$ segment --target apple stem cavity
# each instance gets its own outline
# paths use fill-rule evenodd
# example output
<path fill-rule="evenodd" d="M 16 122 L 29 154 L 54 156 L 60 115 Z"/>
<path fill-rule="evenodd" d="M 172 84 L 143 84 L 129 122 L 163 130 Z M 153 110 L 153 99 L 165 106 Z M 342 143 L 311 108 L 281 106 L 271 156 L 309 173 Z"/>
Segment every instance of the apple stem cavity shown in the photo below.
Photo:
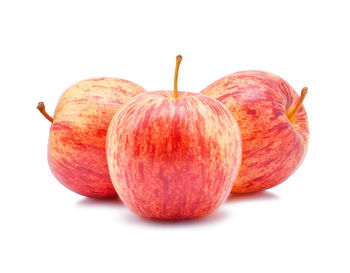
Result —
<path fill-rule="evenodd" d="M 294 119 L 294 117 L 297 112 L 300 108 L 307 94 L 308 90 L 308 88 L 306 87 L 304 87 L 301 92 L 301 94 L 299 99 L 296 105 L 292 108 L 287 110 L 287 115 L 288 119 L 292 122 Z"/>
<path fill-rule="evenodd" d="M 178 75 L 179 67 L 181 63 L 182 59 L 182 56 L 180 55 L 179 54 L 176 58 L 175 77 L 174 75 L 174 97 L 177 98 L 179 97 L 178 92 Z"/>
<path fill-rule="evenodd" d="M 52 123 L 53 122 L 53 118 L 47 113 L 45 109 L 45 105 L 44 102 L 39 102 L 36 108 L 40 111 L 43 116 Z"/>

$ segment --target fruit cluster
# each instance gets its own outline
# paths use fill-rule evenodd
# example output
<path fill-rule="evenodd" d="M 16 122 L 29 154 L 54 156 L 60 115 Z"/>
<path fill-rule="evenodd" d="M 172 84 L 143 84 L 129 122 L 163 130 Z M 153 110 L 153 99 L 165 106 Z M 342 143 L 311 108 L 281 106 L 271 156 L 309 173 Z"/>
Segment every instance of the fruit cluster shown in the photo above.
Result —
<path fill-rule="evenodd" d="M 246 193 L 266 190 L 284 181 L 295 171 L 304 159 L 307 149 L 309 133 L 306 113 L 302 104 L 308 89 L 303 89 L 300 97 L 288 83 L 276 75 L 261 71 L 244 71 L 231 74 L 215 82 L 199 93 L 179 92 L 177 86 L 178 72 L 182 57 L 177 56 L 174 84 L 174 90 L 149 92 L 136 84 L 125 80 L 113 78 L 98 78 L 81 81 L 68 88 L 60 98 L 53 117 L 46 113 L 44 103 L 39 103 L 37 108 L 52 123 L 50 133 L 48 149 L 48 161 L 53 174 L 66 187 L 79 194 L 94 198 L 120 198 L 129 208 L 142 217 L 167 220 L 178 220 L 205 216 L 215 210 L 227 197 L 230 193 Z"/>

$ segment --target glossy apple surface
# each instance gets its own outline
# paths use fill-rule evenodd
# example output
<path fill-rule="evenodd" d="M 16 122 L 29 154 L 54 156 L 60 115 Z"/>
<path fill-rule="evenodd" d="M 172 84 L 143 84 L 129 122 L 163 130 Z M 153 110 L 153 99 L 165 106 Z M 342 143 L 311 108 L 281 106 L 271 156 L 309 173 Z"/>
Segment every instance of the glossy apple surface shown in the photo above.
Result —
<path fill-rule="evenodd" d="M 105 150 L 106 135 L 109 123 L 115 113 L 132 97 L 145 91 L 143 88 L 131 82 L 125 80 L 113 78 L 97 78 L 82 81 L 70 86 L 62 95 L 57 105 L 50 131 L 48 150 L 48 159 L 51 170 L 54 175 L 64 186 L 77 193 L 88 197 L 99 198 L 108 198 L 115 197 L 116 193 L 109 176 Z"/>
<path fill-rule="evenodd" d="M 200 94 L 180 92 L 178 98 L 174 98 L 172 91 L 157 91 L 142 94 L 135 97 L 116 114 L 111 122 L 107 137 L 107 157 L 111 179 L 122 201 L 131 209 L 142 217 L 166 220 L 179 220 L 204 216 L 212 212 L 225 200 L 231 189 L 241 161 L 241 141 L 239 129 L 235 120 L 228 110 L 215 99 Z"/>
<path fill-rule="evenodd" d="M 226 106 L 236 119 L 240 127 L 242 138 L 243 151 L 241 168 L 232 190 L 233 193 L 246 193 L 266 190 L 279 184 L 289 177 L 299 166 L 303 160 L 307 150 L 309 134 L 307 115 L 302 105 L 292 118 L 288 118 L 287 114 L 291 112 L 298 102 L 299 97 L 295 90 L 285 81 L 279 77 L 270 73 L 261 71 L 242 71 L 225 76 L 204 89 L 201 93 L 216 98 Z"/>

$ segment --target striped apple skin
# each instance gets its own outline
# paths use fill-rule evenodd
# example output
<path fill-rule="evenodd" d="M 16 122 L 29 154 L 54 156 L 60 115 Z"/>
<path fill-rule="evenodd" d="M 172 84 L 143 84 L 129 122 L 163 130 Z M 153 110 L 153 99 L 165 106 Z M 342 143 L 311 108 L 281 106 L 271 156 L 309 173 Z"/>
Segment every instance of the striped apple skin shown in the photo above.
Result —
<path fill-rule="evenodd" d="M 307 151 L 309 133 L 307 116 L 304 107 L 300 108 L 291 123 L 286 114 L 287 110 L 295 106 L 299 98 L 295 90 L 285 81 L 276 75 L 262 71 L 243 71 L 228 75 L 218 80 L 207 87 L 200 93 L 216 98 L 226 106 L 237 120 L 241 130 L 243 150 L 241 168 L 232 190 L 233 193 L 246 193 L 266 190 L 279 184 L 288 178 L 301 164 Z"/>
<path fill-rule="evenodd" d="M 54 120 L 51 126 L 48 147 L 48 159 L 51 170 L 55 177 L 65 186 L 71 190 L 86 197 L 99 198 L 111 198 L 117 196 L 109 176 L 105 150 L 106 133 L 110 122 L 113 116 L 130 98 L 146 91 L 143 88 L 131 82 L 125 80 L 114 78 L 96 78 L 78 82 L 69 87 L 62 95 L 57 105 L 54 116 Z"/>
<path fill-rule="evenodd" d="M 179 98 L 175 99 L 172 91 L 157 91 L 142 94 L 135 97 L 116 114 L 111 122 L 107 136 L 107 158 L 111 179 L 122 201 L 131 209 L 142 217 L 166 220 L 179 220 L 204 216 L 212 212 L 225 200 L 231 189 L 239 168 L 241 160 L 241 141 L 239 128 L 234 118 L 226 108 L 216 100 L 200 94 L 185 92 L 179 92 Z"/>

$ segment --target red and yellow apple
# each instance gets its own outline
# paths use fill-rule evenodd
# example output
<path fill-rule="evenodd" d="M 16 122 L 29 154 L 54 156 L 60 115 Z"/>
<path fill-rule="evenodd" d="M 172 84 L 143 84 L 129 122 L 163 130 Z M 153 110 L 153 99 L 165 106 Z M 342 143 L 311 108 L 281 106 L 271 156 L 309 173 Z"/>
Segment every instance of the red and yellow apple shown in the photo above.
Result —
<path fill-rule="evenodd" d="M 239 128 L 234 118 L 230 113 L 219 101 L 201 94 L 177 91 L 177 71 L 182 57 L 178 55 L 174 91 L 162 91 L 148 92 L 137 96 L 132 99 L 119 111 L 114 116 L 109 127 L 107 137 L 107 156 L 110 175 L 113 183 L 119 196 L 128 207 L 142 217 L 166 220 L 177 220 L 200 217 L 209 214 L 221 204 L 229 194 L 238 171 L 241 160 L 241 141 Z"/>
<path fill-rule="evenodd" d="M 113 116 L 130 98 L 146 91 L 143 88 L 131 82 L 125 80 L 114 78 L 96 78 L 78 82 L 69 87 L 62 95 L 57 105 L 53 118 L 46 113 L 44 103 L 39 103 L 37 108 L 43 113 L 46 118 L 52 122 L 49 139 L 48 150 L 48 159 L 51 170 L 54 175 L 64 186 L 77 193 L 88 197 L 99 198 L 109 198 L 117 196 L 109 176 L 105 149 L 106 135 L 109 124 Z"/>
<path fill-rule="evenodd" d="M 207 87 L 201 93 L 215 98 L 225 105 L 230 111 L 238 122 L 241 132 L 243 153 L 240 171 L 232 189 L 232 193 L 246 193 L 266 190 L 279 184 L 289 177 L 299 166 L 303 160 L 307 150 L 309 135 L 308 122 L 306 113 L 302 103 L 308 88 L 304 88 L 300 98 L 293 88 L 285 81 L 279 77 L 270 73 L 261 71 L 242 71 L 225 76 Z"/>

